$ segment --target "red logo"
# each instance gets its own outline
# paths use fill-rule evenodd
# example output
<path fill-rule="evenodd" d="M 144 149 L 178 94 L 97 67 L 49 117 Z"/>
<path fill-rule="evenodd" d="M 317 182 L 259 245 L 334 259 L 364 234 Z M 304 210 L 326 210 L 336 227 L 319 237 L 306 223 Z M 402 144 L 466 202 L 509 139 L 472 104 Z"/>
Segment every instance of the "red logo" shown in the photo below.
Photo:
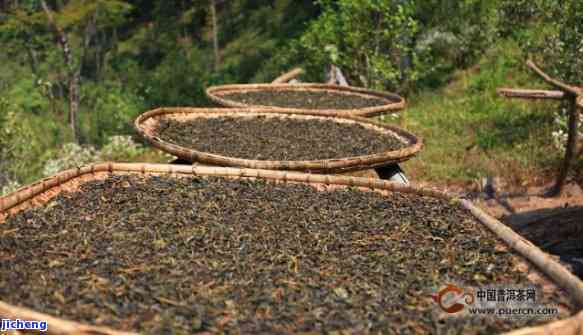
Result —
<path fill-rule="evenodd" d="M 459 302 L 463 298 L 466 304 L 473 304 L 475 299 L 472 292 L 466 292 L 462 289 L 452 284 L 448 284 L 447 286 L 439 291 L 437 295 L 432 295 L 432 299 L 439 305 L 442 310 L 448 313 L 456 313 L 464 309 L 465 305 Z"/>

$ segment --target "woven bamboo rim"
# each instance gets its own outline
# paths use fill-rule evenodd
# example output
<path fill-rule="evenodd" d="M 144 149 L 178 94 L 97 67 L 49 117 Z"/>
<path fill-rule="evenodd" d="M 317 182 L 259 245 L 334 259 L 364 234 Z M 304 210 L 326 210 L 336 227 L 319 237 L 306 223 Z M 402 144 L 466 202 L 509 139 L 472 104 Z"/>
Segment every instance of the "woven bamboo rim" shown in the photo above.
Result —
<path fill-rule="evenodd" d="M 101 175 L 135 173 L 158 175 L 185 176 L 217 176 L 231 178 L 244 178 L 261 179 L 287 183 L 304 183 L 319 187 L 356 187 L 387 192 L 399 192 L 446 199 L 450 201 L 458 201 L 503 242 L 538 268 L 532 271 L 540 271 L 550 278 L 554 284 L 565 289 L 579 311 L 583 306 L 583 282 L 576 277 L 560 264 L 531 243 L 497 220 L 491 217 L 468 201 L 453 197 L 443 192 L 374 179 L 338 176 L 306 174 L 296 172 L 179 165 L 128 163 L 101 163 L 65 171 L 22 188 L 7 196 L 0 198 L 0 225 L 7 214 L 42 205 L 66 189 L 68 184 L 96 179 Z M 10 305 L 0 301 L 0 317 L 38 321 L 49 321 L 48 334 L 124 335 L 131 334 L 102 327 L 95 327 L 61 319 L 27 309 Z M 583 311 L 576 316 L 540 327 L 520 329 L 510 334 L 514 335 L 541 335 L 550 334 L 581 335 L 583 330 Z"/>
<path fill-rule="evenodd" d="M 330 115 L 349 115 L 366 117 L 370 117 L 398 112 L 402 110 L 406 107 L 405 99 L 398 95 L 393 93 L 382 92 L 349 86 L 343 86 L 327 84 L 313 83 L 303 83 L 293 84 L 272 83 L 268 84 L 238 84 L 215 86 L 206 89 L 206 94 L 211 100 L 220 105 L 230 107 L 241 107 L 266 108 L 276 110 L 293 110 L 297 113 L 309 113 L 316 111 Z M 223 95 L 227 93 L 253 91 L 251 90 L 272 91 L 324 91 L 344 94 L 357 95 L 363 97 L 373 97 L 385 100 L 387 104 L 359 109 L 316 109 L 286 108 L 273 106 L 251 105 L 246 104 L 225 98 Z"/>
<path fill-rule="evenodd" d="M 579 312 L 578 314 L 572 317 L 567 319 L 554 322 L 544 325 L 536 327 L 531 327 L 520 329 L 508 333 L 505 335 L 583 335 L 583 312 Z"/>
<path fill-rule="evenodd" d="M 276 170 L 288 170 L 321 173 L 335 173 L 365 170 L 388 165 L 408 160 L 418 153 L 423 147 L 422 139 L 400 128 L 368 119 L 351 116 L 331 116 L 319 111 L 299 114 L 292 110 L 245 109 L 223 108 L 180 108 L 159 108 L 140 115 L 135 122 L 135 127 L 140 135 L 142 136 L 154 146 L 164 151 L 191 162 L 199 162 L 211 165 Z M 159 138 L 155 131 L 160 118 L 165 117 L 181 120 L 203 117 L 238 116 L 244 117 L 253 115 L 260 116 L 306 119 L 325 118 L 338 122 L 349 123 L 357 123 L 363 126 L 388 133 L 409 145 L 403 149 L 367 155 L 342 158 L 336 159 L 284 161 L 255 160 L 230 157 L 199 151 L 174 144 Z"/>

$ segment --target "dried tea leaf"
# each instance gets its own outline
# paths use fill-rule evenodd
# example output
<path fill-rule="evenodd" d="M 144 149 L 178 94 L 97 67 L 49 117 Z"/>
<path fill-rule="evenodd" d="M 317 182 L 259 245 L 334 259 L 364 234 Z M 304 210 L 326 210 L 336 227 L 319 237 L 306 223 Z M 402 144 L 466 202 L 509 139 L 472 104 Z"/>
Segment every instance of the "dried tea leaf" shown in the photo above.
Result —
<path fill-rule="evenodd" d="M 531 285 L 525 273 L 517 270 L 513 254 L 499 251 L 491 233 L 460 207 L 443 200 L 409 194 L 391 193 L 386 196 L 353 188 L 319 191 L 310 186 L 297 184 L 278 184 L 257 180 L 235 180 L 219 178 L 112 175 L 107 179 L 88 182 L 78 192 L 59 194 L 50 205 L 10 215 L 0 228 L 0 295 L 4 301 L 72 320 L 149 334 L 236 333 L 398 333 L 417 334 L 438 333 L 443 330 L 434 317 L 436 306 L 430 297 L 438 286 L 451 281 L 475 286 L 495 282 L 510 285 Z M 485 317 L 466 319 L 447 327 L 449 334 L 498 333 L 547 321 L 542 319 L 518 319 L 506 320 Z M 562 304 L 564 298 L 549 292 L 540 303 Z"/>

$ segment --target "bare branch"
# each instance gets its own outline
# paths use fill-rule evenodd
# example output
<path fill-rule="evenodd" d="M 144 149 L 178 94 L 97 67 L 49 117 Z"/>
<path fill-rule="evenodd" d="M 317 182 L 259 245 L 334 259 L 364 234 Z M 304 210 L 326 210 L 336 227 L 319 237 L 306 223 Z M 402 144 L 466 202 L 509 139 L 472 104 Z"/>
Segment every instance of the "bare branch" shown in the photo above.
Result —
<path fill-rule="evenodd" d="M 547 82 L 557 88 L 563 91 L 572 95 L 583 95 L 583 91 L 582 91 L 577 88 L 564 83 L 551 77 L 540 69 L 533 61 L 529 60 L 527 62 L 527 66 Z"/>

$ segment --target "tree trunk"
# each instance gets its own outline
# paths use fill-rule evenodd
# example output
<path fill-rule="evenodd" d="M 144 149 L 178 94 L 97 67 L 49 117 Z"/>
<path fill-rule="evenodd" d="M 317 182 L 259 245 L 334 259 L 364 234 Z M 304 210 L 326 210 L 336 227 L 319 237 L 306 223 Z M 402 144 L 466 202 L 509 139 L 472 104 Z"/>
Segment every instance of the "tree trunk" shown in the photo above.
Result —
<path fill-rule="evenodd" d="M 77 116 L 78 112 L 79 104 L 79 96 L 80 74 L 78 70 L 74 73 L 70 75 L 69 82 L 69 125 L 71 129 L 75 143 L 79 143 L 80 141 L 78 130 Z"/>
<path fill-rule="evenodd" d="M 63 52 L 63 57 L 68 73 L 69 97 L 69 125 L 71 129 L 73 138 L 75 142 L 79 143 L 79 138 L 77 122 L 77 118 L 79 103 L 79 96 L 80 74 L 78 70 L 75 67 L 71 53 L 69 41 L 66 33 L 59 27 L 54 18 L 52 12 L 47 5 L 45 0 L 39 0 L 45 12 L 50 25 L 54 29 Z"/>
<path fill-rule="evenodd" d="M 96 33 L 96 13 L 90 19 L 85 29 L 82 43 L 82 47 L 81 58 L 79 64 L 78 72 L 83 74 L 83 66 L 86 65 L 88 51 L 93 37 Z M 98 74 L 92 72 L 90 75 L 96 79 Z M 96 65 L 94 71 L 97 68 Z"/>
<path fill-rule="evenodd" d="M 38 59 L 36 53 L 36 52 L 31 45 L 27 40 L 27 44 L 26 49 L 29 59 L 29 62 L 33 75 L 36 76 L 38 72 Z"/>
<path fill-rule="evenodd" d="M 215 63 L 214 66 L 215 71 L 217 70 L 220 65 L 219 45 L 218 38 L 218 26 L 216 8 L 216 4 L 215 0 L 210 0 L 210 7 L 211 19 L 213 39 L 213 46 Z"/>

